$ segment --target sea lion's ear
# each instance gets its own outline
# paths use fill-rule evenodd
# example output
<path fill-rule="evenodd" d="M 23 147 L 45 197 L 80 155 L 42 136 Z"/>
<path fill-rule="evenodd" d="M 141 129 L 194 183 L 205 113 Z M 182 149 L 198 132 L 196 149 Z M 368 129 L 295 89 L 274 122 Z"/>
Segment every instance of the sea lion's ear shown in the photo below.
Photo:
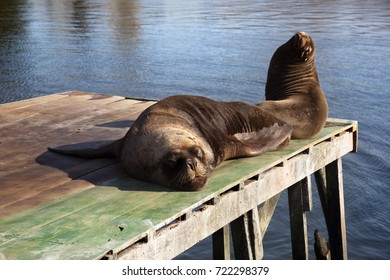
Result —
<path fill-rule="evenodd" d="M 227 147 L 230 149 L 235 149 L 235 152 L 232 157 L 242 157 L 257 156 L 269 151 L 277 150 L 287 145 L 291 137 L 292 128 L 289 124 L 279 125 L 276 123 L 269 127 L 265 127 L 261 130 L 247 133 L 238 133 L 232 136 L 235 140 L 235 147 Z"/>

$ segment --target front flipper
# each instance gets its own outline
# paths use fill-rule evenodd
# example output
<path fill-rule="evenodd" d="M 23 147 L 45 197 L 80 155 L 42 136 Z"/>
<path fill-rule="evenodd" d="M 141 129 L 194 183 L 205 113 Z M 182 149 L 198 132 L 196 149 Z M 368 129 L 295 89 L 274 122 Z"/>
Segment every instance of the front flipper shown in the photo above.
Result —
<path fill-rule="evenodd" d="M 292 126 L 287 124 L 279 125 L 276 123 L 269 127 L 265 127 L 260 130 L 247 133 L 237 133 L 232 136 L 234 140 L 227 148 L 228 149 L 227 154 L 229 158 L 248 157 L 260 155 L 268 151 L 272 151 L 280 149 L 288 145 L 291 135 L 292 130 Z"/>

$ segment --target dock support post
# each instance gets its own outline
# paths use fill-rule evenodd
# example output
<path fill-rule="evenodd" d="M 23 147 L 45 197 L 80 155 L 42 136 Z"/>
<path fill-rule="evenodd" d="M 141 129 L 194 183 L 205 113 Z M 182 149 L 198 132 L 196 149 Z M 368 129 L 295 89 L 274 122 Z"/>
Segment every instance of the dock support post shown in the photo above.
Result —
<path fill-rule="evenodd" d="M 293 259 L 298 259 L 303 260 L 308 259 L 308 237 L 307 232 L 306 211 L 311 211 L 311 201 L 309 201 L 311 198 L 311 190 L 310 177 L 307 177 L 288 188 L 289 211 L 290 215 L 291 242 L 292 244 L 292 255 Z"/>
<path fill-rule="evenodd" d="M 235 220 L 231 223 L 233 243 L 235 256 L 235 259 L 240 260 L 257 260 L 262 259 L 263 255 L 262 236 L 260 225 L 259 213 L 257 207 L 256 207 Z"/>
<path fill-rule="evenodd" d="M 329 243 L 331 259 L 348 259 L 347 252 L 346 229 L 345 221 L 344 202 L 342 168 L 342 160 L 339 158 L 326 166 L 315 173 L 315 177 L 318 190 L 320 197 L 328 232 L 329 238 Z"/>
<path fill-rule="evenodd" d="M 230 260 L 230 225 L 228 224 L 217 231 L 212 235 L 213 249 L 213 259 L 216 260 Z"/>
<path fill-rule="evenodd" d="M 258 212 L 259 210 L 260 227 L 263 239 L 269 225 L 274 212 L 277 204 L 281 195 L 281 193 L 277 194 L 266 201 L 259 207 Z"/>

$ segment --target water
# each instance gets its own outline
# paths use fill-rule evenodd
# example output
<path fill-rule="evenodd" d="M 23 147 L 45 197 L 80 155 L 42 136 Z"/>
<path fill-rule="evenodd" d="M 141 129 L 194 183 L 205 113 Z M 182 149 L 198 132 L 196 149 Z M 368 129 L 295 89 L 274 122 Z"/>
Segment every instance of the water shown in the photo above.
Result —
<path fill-rule="evenodd" d="M 211 1 L 95 0 L 0 0 L 0 103 L 71 90 L 87 91 L 146 98 L 159 99 L 169 95 L 183 93 L 203 95 L 220 100 L 239 100 L 254 103 L 263 100 L 264 89 L 269 60 L 276 48 L 287 40 L 297 31 L 305 31 L 314 37 L 317 48 L 317 70 L 330 107 L 330 117 L 359 120 L 359 153 L 346 155 L 343 162 L 348 248 L 350 259 L 390 259 L 390 175 L 390 113 L 390 74 L 390 1 L 335 1 L 327 0 L 286 2 L 273 0 L 265 1 L 250 0 L 246 1 L 220 0 Z M 264 241 L 266 259 L 291 259 L 286 193 L 283 194 Z M 211 258 L 211 241 L 209 237 L 179 257 L 205 260 Z M 316 226 L 325 231 L 317 194 L 314 187 L 314 210 L 308 214 L 309 232 L 311 237 Z M 310 247 L 314 240 L 310 237 Z"/>

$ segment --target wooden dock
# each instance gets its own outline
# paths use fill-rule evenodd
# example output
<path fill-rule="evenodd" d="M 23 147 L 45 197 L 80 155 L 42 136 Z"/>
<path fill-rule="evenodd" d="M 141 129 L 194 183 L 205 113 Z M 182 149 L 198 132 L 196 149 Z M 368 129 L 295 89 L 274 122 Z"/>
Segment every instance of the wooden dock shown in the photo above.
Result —
<path fill-rule="evenodd" d="M 130 99 L 123 97 L 77 92 L 68 92 L 0 105 L 0 259 L 171 259 L 212 234 L 214 259 L 226 259 L 230 257 L 230 238 L 233 238 L 235 259 L 261 259 L 263 254 L 262 240 L 281 192 L 288 188 L 291 229 L 291 240 L 294 259 L 307 259 L 309 250 L 307 241 L 306 214 L 312 208 L 310 175 L 315 174 L 329 236 L 329 252 L 322 253 L 333 259 L 347 259 L 341 157 L 357 149 L 357 122 L 332 119 L 319 135 L 312 139 L 293 140 L 288 147 L 280 151 L 266 153 L 262 156 L 226 161 L 213 171 L 207 187 L 199 192 L 180 192 L 133 179 L 126 175 L 114 159 L 86 160 L 48 152 L 46 147 L 99 140 L 112 140 L 122 137 L 139 114 L 155 102 Z"/>

